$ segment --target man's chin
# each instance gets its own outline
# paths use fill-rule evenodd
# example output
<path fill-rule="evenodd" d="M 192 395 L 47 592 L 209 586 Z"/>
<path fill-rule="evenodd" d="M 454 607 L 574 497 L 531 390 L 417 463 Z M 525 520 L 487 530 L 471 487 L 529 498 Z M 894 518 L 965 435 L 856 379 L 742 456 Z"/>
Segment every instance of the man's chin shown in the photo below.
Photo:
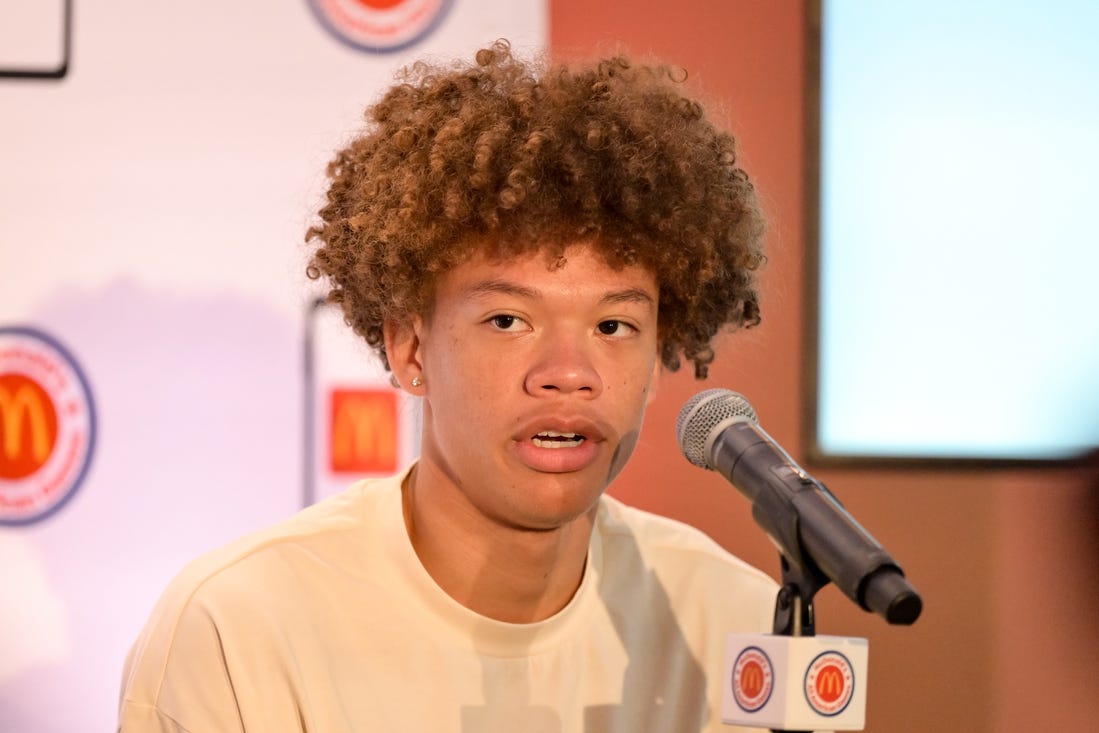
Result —
<path fill-rule="evenodd" d="M 571 525 L 584 518 L 594 516 L 598 501 L 605 487 L 601 482 L 594 486 L 589 478 L 582 487 L 558 485 L 555 491 L 547 492 L 543 489 L 533 496 L 528 497 L 532 502 L 520 507 L 514 507 L 515 513 L 511 524 L 517 529 L 538 532 L 555 531 Z M 570 474 L 550 474 L 555 477 L 564 477 Z"/>

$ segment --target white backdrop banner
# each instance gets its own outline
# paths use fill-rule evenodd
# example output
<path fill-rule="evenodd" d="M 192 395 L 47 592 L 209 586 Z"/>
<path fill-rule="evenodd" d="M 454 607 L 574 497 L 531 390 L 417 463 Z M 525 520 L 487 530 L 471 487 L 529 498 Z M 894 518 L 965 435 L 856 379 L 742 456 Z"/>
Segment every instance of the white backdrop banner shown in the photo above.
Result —
<path fill-rule="evenodd" d="M 267 525 L 371 472 L 386 472 L 415 455 L 416 407 L 392 393 L 366 348 L 347 337 L 338 314 L 313 304 L 323 292 L 303 276 L 309 253 L 302 239 L 323 195 L 328 158 L 361 126 L 362 113 L 402 66 L 418 56 L 470 58 L 474 49 L 503 36 L 522 52 L 538 53 L 546 44 L 546 0 L 196 0 L 180 3 L 0 0 L 0 327 L 0 732 L 45 733 L 114 729 L 123 659 L 162 589 L 188 560 L 245 532 Z"/>

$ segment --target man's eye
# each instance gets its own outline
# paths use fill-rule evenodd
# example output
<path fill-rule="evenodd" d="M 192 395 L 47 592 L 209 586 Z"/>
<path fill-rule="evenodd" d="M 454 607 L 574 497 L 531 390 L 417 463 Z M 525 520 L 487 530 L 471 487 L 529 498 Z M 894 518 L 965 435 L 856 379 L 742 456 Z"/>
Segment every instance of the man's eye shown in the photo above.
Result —
<path fill-rule="evenodd" d="M 490 321 L 492 325 L 501 330 L 511 330 L 521 321 L 516 316 L 508 315 L 496 315 L 491 318 Z"/>
<path fill-rule="evenodd" d="M 615 320 L 607 320 L 599 323 L 597 327 L 598 331 L 603 335 L 610 336 L 616 335 L 623 336 L 628 335 L 634 327 L 621 321 Z"/>

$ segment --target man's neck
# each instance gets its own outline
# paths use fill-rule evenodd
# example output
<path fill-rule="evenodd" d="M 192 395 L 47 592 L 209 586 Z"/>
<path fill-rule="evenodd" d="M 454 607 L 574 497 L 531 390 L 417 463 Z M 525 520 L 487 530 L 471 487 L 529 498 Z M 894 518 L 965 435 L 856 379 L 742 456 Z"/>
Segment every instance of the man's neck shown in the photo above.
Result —
<path fill-rule="evenodd" d="M 481 514 L 454 493 L 433 490 L 431 480 L 423 475 L 422 467 L 417 467 L 406 479 L 402 488 L 405 524 L 414 549 L 427 572 L 446 593 L 466 607 L 486 617 L 513 623 L 531 623 L 549 618 L 568 604 L 582 581 L 596 509 L 554 529 L 532 530 L 502 525 Z"/>

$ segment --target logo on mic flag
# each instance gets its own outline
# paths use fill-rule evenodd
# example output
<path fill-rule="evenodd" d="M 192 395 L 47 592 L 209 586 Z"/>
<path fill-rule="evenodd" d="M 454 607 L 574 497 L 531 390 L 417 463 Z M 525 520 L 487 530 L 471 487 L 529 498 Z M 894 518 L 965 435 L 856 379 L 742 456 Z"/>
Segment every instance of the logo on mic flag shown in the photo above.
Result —
<path fill-rule="evenodd" d="M 733 668 L 731 683 L 735 701 L 742 710 L 750 713 L 761 709 L 768 701 L 774 688 L 774 671 L 770 659 L 759 647 L 746 647 L 738 656 Z"/>
<path fill-rule="evenodd" d="M 727 635 L 724 662 L 724 678 L 731 681 L 722 694 L 722 721 L 727 724 L 778 730 L 862 730 L 865 722 L 866 684 L 856 684 L 856 678 L 866 679 L 868 644 L 865 639 L 833 636 L 792 636 L 758 633 L 731 633 Z"/>
<path fill-rule="evenodd" d="M 847 707 L 853 696 L 855 679 L 852 666 L 845 656 L 836 651 L 828 651 L 817 656 L 809 666 L 805 676 L 804 689 L 807 701 L 812 708 L 821 715 L 830 716 L 838 715 Z"/>

